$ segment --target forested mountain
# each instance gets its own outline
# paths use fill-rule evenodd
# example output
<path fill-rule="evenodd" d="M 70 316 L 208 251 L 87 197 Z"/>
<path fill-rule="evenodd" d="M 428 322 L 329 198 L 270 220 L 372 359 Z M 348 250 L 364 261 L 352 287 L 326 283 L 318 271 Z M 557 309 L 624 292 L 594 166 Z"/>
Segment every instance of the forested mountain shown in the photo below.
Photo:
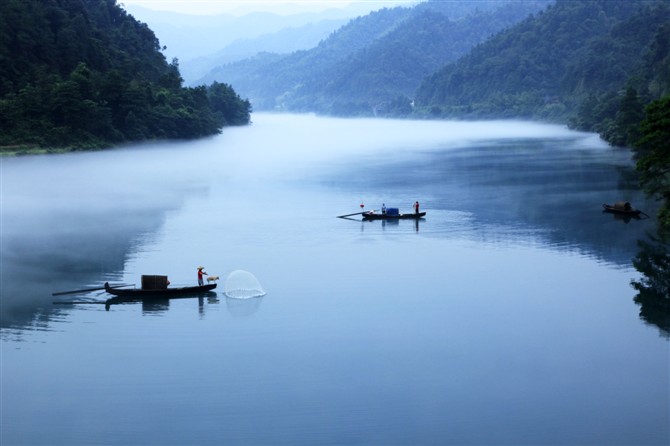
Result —
<path fill-rule="evenodd" d="M 666 1 L 630 0 L 557 0 L 556 4 L 542 12 L 495 36 L 458 61 L 447 66 L 424 81 L 416 94 L 416 105 L 433 116 L 535 118 L 564 121 L 574 114 L 583 102 L 589 98 L 591 111 L 585 110 L 578 127 L 591 130 L 586 121 L 593 118 L 592 112 L 604 98 L 613 94 L 617 97 L 634 76 L 645 75 L 642 70 L 645 57 L 662 26 L 670 23 L 669 6 Z M 659 97 L 657 93 L 645 92 Z"/>
<path fill-rule="evenodd" d="M 228 85 L 215 84 L 210 87 L 184 88 L 176 62 L 169 65 L 161 53 L 159 43 L 154 34 L 145 24 L 136 21 L 112 0 L 1 0 L 0 6 L 0 146 L 79 147 L 99 147 L 121 142 L 160 138 L 193 138 L 219 132 L 222 126 L 248 123 L 250 110 L 249 101 L 242 100 Z"/>
<path fill-rule="evenodd" d="M 601 52 L 594 54 L 592 60 L 599 62 L 603 70 L 609 70 L 609 67 L 625 66 L 626 61 L 621 55 L 629 55 L 632 69 L 624 84 L 617 79 L 609 88 L 594 88 L 582 102 L 576 115 L 570 119 L 571 126 L 577 129 L 597 132 L 613 145 L 624 146 L 635 145 L 640 135 L 639 122 L 645 117 L 644 108 L 651 101 L 670 96 L 670 5 L 660 4 L 656 7 L 644 8 L 630 19 L 615 27 L 611 34 L 620 39 L 600 38 L 594 47 Z M 643 33 L 634 30 L 648 28 Z M 605 56 L 602 60 L 599 55 Z"/>
<path fill-rule="evenodd" d="M 334 20 L 323 20 L 295 27 L 289 27 L 273 33 L 264 34 L 253 38 L 241 38 L 232 42 L 213 54 L 192 59 L 180 59 L 180 71 L 187 85 L 197 85 L 199 80 L 205 76 L 215 67 L 250 58 L 255 58 L 258 53 L 273 53 L 279 55 L 285 55 L 297 51 L 310 49 L 318 45 L 320 41 L 325 39 L 333 32 L 348 22 L 344 19 Z"/>
<path fill-rule="evenodd" d="M 409 14 L 409 10 L 405 8 L 392 8 L 374 12 L 363 18 L 356 18 L 335 32 L 327 39 L 311 50 L 300 51 L 279 57 L 269 53 L 261 53 L 250 61 L 246 60 L 220 67 L 214 70 L 200 82 L 223 81 L 229 83 L 250 99 L 256 109 L 272 109 L 282 106 L 286 100 L 292 101 L 291 94 L 297 90 L 306 82 L 329 82 L 330 74 L 347 55 L 364 47 L 387 33 Z"/>
<path fill-rule="evenodd" d="M 229 83 L 252 101 L 256 109 L 278 109 L 296 111 L 310 111 L 348 115 L 366 115 L 376 110 L 390 115 L 405 115 L 411 111 L 411 98 L 422 79 L 448 62 L 457 59 L 492 34 L 521 20 L 531 13 L 543 9 L 549 0 L 486 2 L 455 1 L 451 2 L 429 1 L 412 8 L 384 9 L 353 20 L 311 50 L 297 52 L 284 57 L 267 54 L 233 64 L 223 65 L 202 80 L 208 82 L 215 80 Z"/>

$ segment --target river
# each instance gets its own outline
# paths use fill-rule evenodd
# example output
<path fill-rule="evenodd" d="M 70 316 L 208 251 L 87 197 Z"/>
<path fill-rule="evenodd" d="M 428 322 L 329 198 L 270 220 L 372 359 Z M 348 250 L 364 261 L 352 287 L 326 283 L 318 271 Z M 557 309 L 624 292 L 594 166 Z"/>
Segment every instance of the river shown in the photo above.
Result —
<path fill-rule="evenodd" d="M 254 114 L 252 126 L 227 129 L 216 137 L 190 142 L 150 143 L 96 152 L 0 158 L 2 206 L 1 280 L 1 445 L 252 445 L 607 444 L 666 445 L 670 440 L 670 382 L 667 315 L 656 318 L 642 314 L 630 282 L 642 279 L 632 261 L 655 230 L 653 218 L 623 219 L 602 212 L 602 203 L 626 200 L 653 216 L 655 204 L 637 189 L 630 151 L 608 147 L 596 135 L 570 131 L 561 126 L 512 121 L 452 122 L 325 118 L 308 115 Z M 204 298 L 113 305 L 53 303 L 70 301 L 101 302 L 108 297 L 101 291 L 54 297 L 52 292 L 98 287 L 105 282 L 139 284 L 143 274 L 167 274 L 172 285 L 195 285 L 197 266 L 220 278 L 216 292 Z M 335 217 L 387 206 L 410 212 L 416 200 L 428 214 L 420 221 L 361 221 L 360 216 Z M 236 300 L 223 294 L 227 278 L 240 269 L 255 276 L 265 296 Z"/>

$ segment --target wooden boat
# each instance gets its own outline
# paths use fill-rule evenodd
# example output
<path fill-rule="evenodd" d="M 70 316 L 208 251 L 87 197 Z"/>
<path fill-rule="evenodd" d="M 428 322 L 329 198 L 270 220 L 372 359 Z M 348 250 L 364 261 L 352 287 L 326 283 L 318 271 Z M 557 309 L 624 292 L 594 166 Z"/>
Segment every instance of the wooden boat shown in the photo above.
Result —
<path fill-rule="evenodd" d="M 369 211 L 362 214 L 363 220 L 386 220 L 409 219 L 418 219 L 423 218 L 426 214 L 426 212 L 403 214 L 399 213 L 397 214 L 381 213 L 377 213 L 373 211 Z"/>
<path fill-rule="evenodd" d="M 210 284 L 199 286 L 169 288 L 157 289 L 128 289 L 112 288 L 106 281 L 105 286 L 105 292 L 126 300 L 163 299 L 194 296 L 205 294 L 216 288 L 217 284 Z"/>
<path fill-rule="evenodd" d="M 612 205 L 607 204 L 603 204 L 603 212 L 607 212 L 612 213 L 624 215 L 634 216 L 638 216 L 643 213 L 639 210 L 631 206 L 630 202 L 617 202 Z"/>

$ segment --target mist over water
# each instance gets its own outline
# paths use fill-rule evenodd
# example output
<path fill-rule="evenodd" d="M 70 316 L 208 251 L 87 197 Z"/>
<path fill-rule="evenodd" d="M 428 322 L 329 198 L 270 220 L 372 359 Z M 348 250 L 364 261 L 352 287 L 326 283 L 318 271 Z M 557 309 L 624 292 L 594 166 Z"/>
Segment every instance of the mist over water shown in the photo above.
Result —
<path fill-rule="evenodd" d="M 228 129 L 216 137 L 190 142 L 154 143 L 89 153 L 0 159 L 2 213 L 0 337 L 2 349 L 2 444 L 470 444 L 663 444 L 668 442 L 668 343 L 657 327 L 641 321 L 630 280 L 639 277 L 630 260 L 639 252 L 637 242 L 655 229 L 653 219 L 618 219 L 602 212 L 601 203 L 627 200 L 651 215 L 655 205 L 637 189 L 629 151 L 609 148 L 594 135 L 574 132 L 559 126 L 520 122 L 454 122 L 336 119 L 305 115 L 256 114 L 252 126 Z M 142 274 L 168 275 L 172 286 L 195 285 L 197 266 L 220 278 L 216 292 L 206 297 L 116 305 L 53 305 L 53 292 L 99 286 L 106 281 L 139 285 Z M 335 217 L 389 205 L 408 213 L 417 199 L 427 214 L 421 221 L 364 221 Z M 264 296 L 241 299 L 226 297 L 226 277 L 244 278 L 236 287 L 260 290 Z M 72 300 L 98 302 L 109 297 L 101 290 L 71 296 Z"/>
<path fill-rule="evenodd" d="M 231 130 L 223 139 L 244 152 L 225 153 L 226 161 L 235 165 L 243 165 L 245 169 L 235 169 L 238 175 L 264 175 L 299 171 L 301 178 L 310 172 L 304 171 L 316 162 L 322 168 L 331 162 L 356 156 L 363 164 L 370 156 L 382 156 L 388 160 L 400 159 L 416 152 L 433 151 L 468 147 L 488 141 L 505 141 L 517 139 L 548 138 L 563 138 L 593 147 L 606 148 L 605 144 L 592 134 L 582 134 L 566 130 L 564 126 L 508 121 L 489 121 L 484 125 L 480 122 L 449 122 L 372 119 L 323 118 L 312 115 L 305 115 L 296 120 L 294 115 L 265 115 L 263 119 L 254 119 L 253 126 L 256 131 L 251 136 L 242 129 Z"/>

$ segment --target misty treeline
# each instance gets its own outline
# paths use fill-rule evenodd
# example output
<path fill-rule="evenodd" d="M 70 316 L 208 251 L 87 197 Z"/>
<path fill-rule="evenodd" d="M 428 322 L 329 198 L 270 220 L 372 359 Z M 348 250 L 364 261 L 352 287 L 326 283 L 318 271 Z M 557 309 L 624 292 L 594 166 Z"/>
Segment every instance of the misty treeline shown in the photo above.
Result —
<path fill-rule="evenodd" d="M 160 51 L 158 39 L 146 24 L 139 23 L 112 0 L 1 0 L 0 8 L 0 147 L 41 147 L 96 148 L 124 142 L 167 138 L 186 139 L 219 133 L 223 126 L 249 123 L 251 106 L 227 84 L 215 83 L 207 87 L 184 88 L 176 60 L 169 64 Z"/>

